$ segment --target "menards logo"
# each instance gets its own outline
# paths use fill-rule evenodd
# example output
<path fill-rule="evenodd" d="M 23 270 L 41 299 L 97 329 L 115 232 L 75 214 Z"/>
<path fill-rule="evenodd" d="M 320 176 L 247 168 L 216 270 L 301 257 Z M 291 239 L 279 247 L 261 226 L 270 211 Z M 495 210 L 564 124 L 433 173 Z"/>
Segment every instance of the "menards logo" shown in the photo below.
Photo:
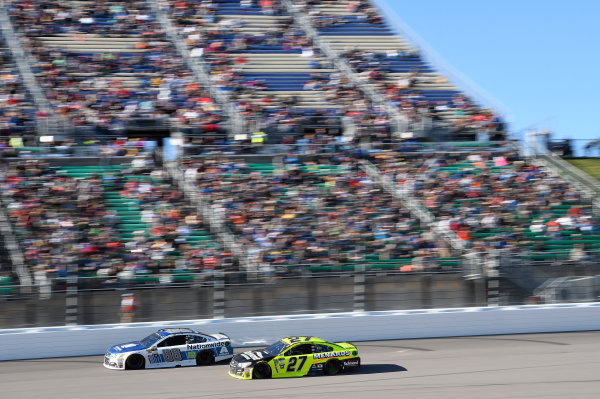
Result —
<path fill-rule="evenodd" d="M 350 356 L 350 351 L 338 351 L 334 352 L 330 352 L 320 353 L 313 354 L 313 359 L 320 359 L 333 357 L 342 356 Z"/>

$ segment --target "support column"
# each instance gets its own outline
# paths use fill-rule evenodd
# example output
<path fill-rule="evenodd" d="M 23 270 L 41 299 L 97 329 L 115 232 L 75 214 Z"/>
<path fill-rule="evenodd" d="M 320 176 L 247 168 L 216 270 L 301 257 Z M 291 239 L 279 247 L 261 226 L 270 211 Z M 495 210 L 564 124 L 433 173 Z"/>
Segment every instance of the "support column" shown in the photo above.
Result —
<path fill-rule="evenodd" d="M 365 285 L 366 281 L 365 270 L 365 265 L 361 263 L 355 266 L 354 285 L 354 312 L 365 312 Z"/>
<path fill-rule="evenodd" d="M 78 321 L 78 270 L 77 266 L 72 259 L 67 266 L 67 271 L 68 273 L 66 283 L 66 304 L 65 308 L 66 312 L 66 325 L 70 326 L 77 325 Z"/>
<path fill-rule="evenodd" d="M 225 298 L 224 275 L 223 271 L 219 266 L 215 267 L 213 285 L 213 318 L 218 319 L 224 318 L 224 302 Z"/>

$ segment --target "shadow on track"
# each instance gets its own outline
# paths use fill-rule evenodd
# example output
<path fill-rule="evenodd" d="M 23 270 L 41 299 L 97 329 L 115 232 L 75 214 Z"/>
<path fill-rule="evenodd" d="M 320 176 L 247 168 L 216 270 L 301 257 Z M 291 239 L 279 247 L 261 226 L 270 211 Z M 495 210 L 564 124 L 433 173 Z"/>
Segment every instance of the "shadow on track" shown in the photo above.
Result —
<path fill-rule="evenodd" d="M 358 368 L 350 372 L 353 374 L 363 375 L 372 374 L 392 373 L 397 372 L 404 372 L 408 370 L 405 367 L 394 364 L 363 364 Z"/>

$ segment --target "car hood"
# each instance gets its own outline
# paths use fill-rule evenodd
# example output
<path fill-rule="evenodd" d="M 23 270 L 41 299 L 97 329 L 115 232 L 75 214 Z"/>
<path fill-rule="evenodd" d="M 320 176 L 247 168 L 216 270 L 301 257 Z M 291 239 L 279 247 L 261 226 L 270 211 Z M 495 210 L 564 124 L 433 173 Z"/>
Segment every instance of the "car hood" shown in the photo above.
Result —
<path fill-rule="evenodd" d="M 129 342 L 113 346 L 109 350 L 110 353 L 122 353 L 141 350 L 147 349 L 147 347 L 143 345 L 138 341 L 131 341 L 133 342 Z"/>
<path fill-rule="evenodd" d="M 271 355 L 266 352 L 258 350 L 253 350 L 251 351 L 247 351 L 239 354 L 233 357 L 233 360 L 238 363 L 245 363 L 249 362 L 252 364 L 256 363 L 260 361 L 268 361 L 274 358 L 276 356 Z"/>

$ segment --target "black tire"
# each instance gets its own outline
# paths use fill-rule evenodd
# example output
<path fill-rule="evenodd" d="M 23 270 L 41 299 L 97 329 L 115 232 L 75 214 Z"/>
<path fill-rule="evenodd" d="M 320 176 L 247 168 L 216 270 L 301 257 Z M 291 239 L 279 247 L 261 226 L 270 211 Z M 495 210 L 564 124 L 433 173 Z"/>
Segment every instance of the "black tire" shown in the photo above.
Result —
<path fill-rule="evenodd" d="M 203 350 L 197 354 L 196 361 L 197 365 L 208 365 L 214 363 L 215 359 L 215 357 L 212 351 L 210 350 Z"/>
<path fill-rule="evenodd" d="M 125 364 L 125 368 L 129 370 L 134 370 L 143 369 L 145 366 L 145 360 L 143 356 L 138 354 L 135 354 L 128 357 Z"/>
<path fill-rule="evenodd" d="M 323 373 L 326 375 L 335 375 L 339 373 L 342 370 L 343 366 L 341 362 L 339 360 L 335 359 L 330 359 L 332 360 L 327 361 L 325 365 L 324 364 Z"/>
<path fill-rule="evenodd" d="M 254 366 L 252 376 L 255 379 L 264 379 L 271 378 L 271 376 L 272 372 L 270 367 L 267 363 L 261 362 Z"/>

